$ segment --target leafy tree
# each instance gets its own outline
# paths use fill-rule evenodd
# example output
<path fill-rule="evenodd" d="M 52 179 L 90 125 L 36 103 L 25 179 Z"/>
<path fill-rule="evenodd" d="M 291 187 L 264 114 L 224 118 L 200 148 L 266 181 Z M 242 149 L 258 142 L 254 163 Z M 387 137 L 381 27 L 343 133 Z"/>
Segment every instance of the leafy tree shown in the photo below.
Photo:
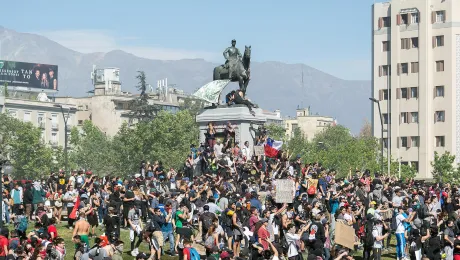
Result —
<path fill-rule="evenodd" d="M 284 127 L 280 125 L 271 123 L 265 126 L 268 132 L 268 136 L 275 140 L 281 140 L 285 141 L 286 139 L 286 131 Z"/>
<path fill-rule="evenodd" d="M 434 160 L 430 163 L 433 168 L 432 172 L 434 179 L 438 182 L 442 183 L 446 183 L 455 180 L 453 179 L 457 176 L 454 175 L 458 172 L 455 169 L 453 164 L 455 160 L 455 155 L 451 155 L 450 152 L 446 152 L 441 155 L 440 155 L 436 152 L 435 151 Z"/>
<path fill-rule="evenodd" d="M 296 128 L 293 130 L 293 134 L 291 138 L 287 143 L 287 150 L 291 156 L 295 156 L 300 155 L 303 159 L 305 161 L 311 161 L 311 159 L 309 156 L 308 152 L 310 151 L 309 146 L 310 146 L 304 134 L 301 130 L 300 128 Z"/>
<path fill-rule="evenodd" d="M 6 82 L 5 81 L 3 88 L 3 94 L 5 97 L 9 97 L 8 87 L 8 83 Z"/>
<path fill-rule="evenodd" d="M 135 87 L 141 92 L 138 98 L 132 100 L 130 104 L 130 110 L 131 110 L 130 114 L 131 118 L 135 118 L 139 121 L 148 121 L 153 119 L 157 113 L 161 110 L 159 106 L 152 104 L 148 94 L 146 93 L 147 87 L 146 76 L 144 71 L 138 71 L 138 75 L 136 77 L 138 80 L 138 85 Z"/>
<path fill-rule="evenodd" d="M 113 171 L 113 154 L 114 152 L 111 141 L 108 137 L 89 121 L 85 121 L 80 132 L 76 127 L 71 130 L 71 139 L 70 144 L 74 147 L 69 155 L 70 160 L 78 167 L 92 170 L 95 174 L 104 175 Z"/>
<path fill-rule="evenodd" d="M 372 126 L 370 122 L 366 119 L 365 118 L 363 125 L 360 130 L 359 136 L 362 137 L 371 137 L 373 136 L 372 131 Z"/>
<path fill-rule="evenodd" d="M 0 136 L 2 136 L 0 147 L 0 151 L 9 158 L 14 168 L 14 174 L 16 178 L 33 179 L 47 175 L 53 166 L 53 153 L 52 149 L 43 143 L 41 137 L 41 131 L 39 128 L 35 127 L 29 122 L 23 122 L 17 119 L 11 117 L 5 113 L 0 113 Z"/>

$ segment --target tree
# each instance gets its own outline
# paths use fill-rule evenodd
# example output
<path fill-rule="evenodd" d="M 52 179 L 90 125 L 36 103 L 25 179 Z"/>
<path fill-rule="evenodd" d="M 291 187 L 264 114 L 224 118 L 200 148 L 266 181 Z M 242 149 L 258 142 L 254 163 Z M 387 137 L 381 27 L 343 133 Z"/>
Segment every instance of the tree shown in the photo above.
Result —
<path fill-rule="evenodd" d="M 285 128 L 280 125 L 271 123 L 265 126 L 266 129 L 269 137 L 275 140 L 285 141 L 286 137 L 286 132 Z"/>
<path fill-rule="evenodd" d="M 5 81 L 3 88 L 3 94 L 5 97 L 9 97 L 8 87 L 8 83 L 6 82 Z"/>
<path fill-rule="evenodd" d="M 157 113 L 161 110 L 159 106 L 151 104 L 149 96 L 146 92 L 147 87 L 146 76 L 143 71 L 138 71 L 138 75 L 136 77 L 138 80 L 138 85 L 135 87 L 141 92 L 138 98 L 132 100 L 130 106 L 130 117 L 138 120 L 139 121 L 148 121 L 153 119 Z"/>
<path fill-rule="evenodd" d="M 38 177 L 43 177 L 48 174 L 53 167 L 53 153 L 52 149 L 44 144 L 41 137 L 41 131 L 39 128 L 35 127 L 29 122 L 23 122 L 11 117 L 5 113 L 0 113 L 0 136 L 2 136 L 0 147 L 0 151 L 9 158 L 14 168 L 14 175 L 16 178 L 31 179 L 35 179 Z"/>
<path fill-rule="evenodd" d="M 291 156 L 295 156 L 300 155 L 303 159 L 305 161 L 311 161 L 311 159 L 309 156 L 310 149 L 309 148 L 310 146 L 304 134 L 301 130 L 300 128 L 296 128 L 293 130 L 293 134 L 291 138 L 287 143 L 287 150 Z"/>
<path fill-rule="evenodd" d="M 111 141 L 107 136 L 89 121 L 84 121 L 81 131 L 76 128 L 72 128 L 70 143 L 73 147 L 73 148 L 69 155 L 69 158 L 77 167 L 91 170 L 97 174 L 101 175 L 105 175 L 113 171 L 113 154 L 114 152 Z"/>
<path fill-rule="evenodd" d="M 363 125 L 360 130 L 359 136 L 362 137 L 371 137 L 373 136 L 372 131 L 372 126 L 368 120 L 366 119 L 365 118 Z"/>
<path fill-rule="evenodd" d="M 435 151 L 434 160 L 430 163 L 433 168 L 433 169 L 432 173 L 435 180 L 440 183 L 445 183 L 453 181 L 456 176 L 455 175 L 457 172 L 454 167 L 453 164 L 455 160 L 455 155 L 451 155 L 450 152 L 446 152 L 441 155 L 440 155 L 436 152 Z"/>

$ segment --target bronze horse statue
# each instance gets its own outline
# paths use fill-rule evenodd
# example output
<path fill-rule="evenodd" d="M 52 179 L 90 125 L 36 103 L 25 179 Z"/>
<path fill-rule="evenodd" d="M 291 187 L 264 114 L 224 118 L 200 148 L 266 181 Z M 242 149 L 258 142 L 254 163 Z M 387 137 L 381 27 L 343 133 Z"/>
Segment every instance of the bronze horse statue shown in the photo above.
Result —
<path fill-rule="evenodd" d="M 228 79 L 232 82 L 239 82 L 239 87 L 241 91 L 245 94 L 250 78 L 250 70 L 251 50 L 251 46 L 245 46 L 245 50 L 242 58 L 235 67 L 234 71 L 230 78 L 228 66 L 226 64 L 215 67 L 213 73 L 213 80 L 224 80 Z"/>

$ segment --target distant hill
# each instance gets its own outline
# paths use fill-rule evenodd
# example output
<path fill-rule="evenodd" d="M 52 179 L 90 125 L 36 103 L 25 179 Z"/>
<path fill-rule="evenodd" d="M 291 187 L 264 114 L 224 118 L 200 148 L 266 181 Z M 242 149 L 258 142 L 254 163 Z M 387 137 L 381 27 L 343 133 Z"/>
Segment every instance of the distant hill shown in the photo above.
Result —
<path fill-rule="evenodd" d="M 139 69 L 145 71 L 149 83 L 156 86 L 156 80 L 168 77 L 168 83 L 177 84 L 178 88 L 190 93 L 212 80 L 212 70 L 217 64 L 200 59 L 193 59 L 173 61 L 153 60 L 135 56 L 117 49 L 107 53 L 97 53 L 83 54 L 67 48 L 45 37 L 36 34 L 20 33 L 0 26 L 1 59 L 10 60 L 51 64 L 59 65 L 60 95 L 83 96 L 92 88 L 90 76 L 93 63 L 99 67 L 117 67 L 121 69 L 122 90 L 134 92 L 136 83 L 135 77 Z M 264 109 L 271 110 L 280 109 L 283 115 L 295 115 L 295 109 L 299 106 L 311 106 L 312 112 L 337 118 L 338 122 L 351 129 L 353 133 L 358 133 L 363 121 L 370 118 L 370 102 L 368 98 L 371 93 L 370 88 L 370 81 L 351 81 L 343 80 L 303 64 L 289 64 L 278 62 L 271 61 L 267 62 L 251 62 L 251 79 L 248 89 L 248 97 Z M 228 90 L 237 88 L 237 82 L 227 86 Z M 304 83 L 302 87 L 302 70 Z"/>

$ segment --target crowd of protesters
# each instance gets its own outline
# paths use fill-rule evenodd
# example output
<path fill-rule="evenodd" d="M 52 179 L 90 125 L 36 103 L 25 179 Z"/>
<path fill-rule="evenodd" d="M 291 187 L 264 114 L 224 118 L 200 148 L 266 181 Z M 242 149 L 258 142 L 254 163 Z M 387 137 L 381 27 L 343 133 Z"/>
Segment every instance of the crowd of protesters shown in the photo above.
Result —
<path fill-rule="evenodd" d="M 0 230 L 0 259 L 65 259 L 66 247 L 75 247 L 74 259 L 123 259 L 129 254 L 138 259 L 160 259 L 166 254 L 186 260 L 207 259 L 215 260 L 246 259 L 354 259 L 352 255 L 360 255 L 360 259 L 382 259 L 382 253 L 397 259 L 460 259 L 460 223 L 457 218 L 460 211 L 460 190 L 449 184 L 432 184 L 422 181 L 402 180 L 368 171 L 351 170 L 343 177 L 333 169 L 324 169 L 319 162 L 307 163 L 298 155 L 281 152 L 275 157 L 256 156 L 248 141 L 241 146 L 235 140 L 235 127 L 229 122 L 219 137 L 212 123 L 209 124 L 205 142 L 197 146 L 192 145 L 182 169 L 167 168 L 160 162 L 142 162 L 138 172 L 127 178 L 100 175 L 89 171 L 72 171 L 68 176 L 64 172 L 52 173 L 48 180 L 16 182 L 7 176 L 3 176 L 3 193 L 2 216 L 4 226 Z M 276 198 L 277 179 L 289 179 L 293 182 L 292 203 L 277 203 Z M 355 231 L 345 235 L 353 240 L 353 246 L 341 244 L 335 231 L 338 225 L 344 225 Z M 55 225 L 66 225 L 72 232 L 72 241 L 64 241 Z M 261 127 L 254 143 L 260 145 L 266 142 L 268 132 Z M 129 241 L 122 241 L 122 229 L 129 233 Z M 138 248 L 145 243 L 146 253 Z"/>

